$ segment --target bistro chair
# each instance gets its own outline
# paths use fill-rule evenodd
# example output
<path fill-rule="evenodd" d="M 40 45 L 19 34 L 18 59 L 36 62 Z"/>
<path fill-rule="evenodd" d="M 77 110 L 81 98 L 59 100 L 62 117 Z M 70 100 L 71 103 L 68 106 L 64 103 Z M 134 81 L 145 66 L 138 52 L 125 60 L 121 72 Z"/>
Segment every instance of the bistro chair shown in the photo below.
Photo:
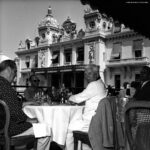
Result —
<path fill-rule="evenodd" d="M 93 116 L 90 124 L 88 133 L 91 145 L 93 150 L 102 149 L 119 150 L 124 149 L 125 144 L 124 139 L 124 130 L 123 130 L 121 122 L 118 116 L 118 105 L 119 98 L 116 96 L 108 96 L 102 99 L 101 99 L 98 105 L 95 115 Z"/>
<path fill-rule="evenodd" d="M 125 113 L 125 130 L 128 141 L 129 142 L 130 150 L 150 150 L 150 115 L 150 102 L 146 101 L 133 101 L 128 103 L 127 102 Z"/>
<path fill-rule="evenodd" d="M 4 101 L 0 100 L 0 147 L 1 145 L 0 150 L 15 150 L 15 147 L 21 147 L 25 150 L 25 147 L 22 146 L 28 146 L 28 144 L 32 144 L 36 143 L 35 140 L 36 142 L 34 135 L 21 136 L 17 137 L 9 137 L 8 131 L 10 119 L 10 114 L 9 109 L 7 105 Z"/>
<path fill-rule="evenodd" d="M 17 94 L 18 99 L 21 103 L 26 102 L 26 100 L 24 96 L 18 93 Z"/>
<path fill-rule="evenodd" d="M 81 150 L 83 149 L 82 146 L 83 143 L 89 145 L 87 146 L 91 147 L 90 141 L 88 135 L 88 133 L 80 131 L 73 131 L 74 143 L 74 150 L 77 150 L 78 148 L 78 142 L 81 141 Z"/>

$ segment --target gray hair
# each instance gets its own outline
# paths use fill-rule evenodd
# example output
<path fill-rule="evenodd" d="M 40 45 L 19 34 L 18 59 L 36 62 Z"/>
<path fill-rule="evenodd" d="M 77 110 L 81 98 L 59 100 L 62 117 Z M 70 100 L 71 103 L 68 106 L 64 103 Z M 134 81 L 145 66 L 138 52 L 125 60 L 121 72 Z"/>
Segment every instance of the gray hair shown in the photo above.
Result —
<path fill-rule="evenodd" d="M 90 64 L 85 67 L 85 72 L 88 71 L 92 72 L 92 74 L 93 72 L 97 79 L 101 78 L 100 77 L 99 72 L 100 66 L 94 64 Z"/>
<path fill-rule="evenodd" d="M 0 65 L 0 73 L 6 69 L 8 67 L 9 67 L 14 70 L 17 70 L 17 67 L 15 61 L 11 60 L 5 60 L 1 62 Z"/>

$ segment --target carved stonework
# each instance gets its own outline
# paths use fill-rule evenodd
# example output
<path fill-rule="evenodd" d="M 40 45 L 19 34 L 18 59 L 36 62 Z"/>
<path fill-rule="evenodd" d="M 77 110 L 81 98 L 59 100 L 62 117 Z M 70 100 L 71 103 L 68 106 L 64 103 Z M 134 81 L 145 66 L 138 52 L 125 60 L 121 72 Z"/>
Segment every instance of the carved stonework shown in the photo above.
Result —
<path fill-rule="evenodd" d="M 52 35 L 52 38 L 53 42 L 52 40 L 53 43 L 57 42 L 58 36 L 55 34 Z"/>
<path fill-rule="evenodd" d="M 112 20 L 113 22 L 112 18 L 108 17 L 107 15 L 103 13 L 104 14 L 99 13 L 99 11 L 97 10 L 91 10 L 89 7 L 86 11 L 85 9 L 84 19 L 85 19 L 86 28 L 86 32 L 91 32 L 95 31 L 94 32 L 98 30 L 99 31 L 103 33 L 107 31 L 110 31 L 112 27 Z"/>
<path fill-rule="evenodd" d="M 86 14 L 93 13 L 94 12 L 98 12 L 98 10 L 93 10 L 89 7 L 85 9 L 84 12 Z"/>
<path fill-rule="evenodd" d="M 37 47 L 38 47 L 40 39 L 41 38 L 37 36 L 36 38 L 35 36 L 35 42 Z"/>
<path fill-rule="evenodd" d="M 51 34 L 50 33 L 50 28 L 47 28 L 47 35 Z"/>
<path fill-rule="evenodd" d="M 95 55 L 95 50 L 94 43 L 93 43 L 89 45 L 89 62 L 90 64 L 94 63 Z"/>
<path fill-rule="evenodd" d="M 25 44 L 26 42 L 27 49 L 30 49 L 31 44 L 30 46 L 30 44 L 31 40 L 27 39 L 26 38 Z"/>
<path fill-rule="evenodd" d="M 23 48 L 24 46 L 23 47 L 23 43 L 24 42 L 20 41 L 19 46 L 19 48 Z"/>
<path fill-rule="evenodd" d="M 76 35 L 76 23 L 75 23 L 72 21 L 71 20 L 69 16 L 66 21 L 65 20 L 62 26 L 63 27 L 65 32 L 69 35 L 74 36 L 75 33 Z"/>
<path fill-rule="evenodd" d="M 38 66 L 38 57 L 39 56 L 35 55 L 32 60 L 31 68 L 37 68 Z"/>
<path fill-rule="evenodd" d="M 39 59 L 41 68 L 46 66 L 46 58 L 45 51 L 40 51 Z"/>
<path fill-rule="evenodd" d="M 83 29 L 80 29 L 77 35 L 77 38 L 83 38 L 85 35 L 85 31 L 84 33 Z"/>

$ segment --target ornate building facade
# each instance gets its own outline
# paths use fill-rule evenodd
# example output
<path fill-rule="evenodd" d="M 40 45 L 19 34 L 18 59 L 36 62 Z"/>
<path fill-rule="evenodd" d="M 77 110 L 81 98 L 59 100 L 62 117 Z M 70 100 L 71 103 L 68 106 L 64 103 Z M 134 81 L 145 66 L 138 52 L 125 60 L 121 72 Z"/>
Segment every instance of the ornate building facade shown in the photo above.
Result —
<path fill-rule="evenodd" d="M 53 16 L 51 7 L 49 7 L 47 14 L 43 20 L 39 23 L 38 28 L 38 35 L 34 40 L 26 39 L 25 44 L 21 41 L 18 49 L 16 52 L 17 56 L 18 70 L 18 74 L 17 83 L 21 85 L 25 85 L 31 73 L 32 72 L 43 75 L 47 78 L 48 82 L 48 86 L 52 86 L 59 87 L 64 83 L 66 87 L 76 89 L 76 93 L 80 91 L 85 87 L 87 83 L 84 79 L 84 69 L 86 65 L 91 63 L 96 64 L 100 66 L 100 75 L 103 80 L 107 84 L 114 86 L 119 89 L 125 81 L 131 82 L 131 81 L 139 79 L 139 74 L 140 68 L 144 65 L 149 65 L 150 51 L 150 41 L 146 38 L 120 24 L 112 19 L 113 18 L 108 18 L 105 14 L 101 14 L 96 10 L 86 9 L 84 15 L 84 19 L 86 27 L 85 30 L 81 29 L 78 32 L 76 29 L 77 24 L 71 20 L 69 16 L 60 27 L 57 21 Z"/>

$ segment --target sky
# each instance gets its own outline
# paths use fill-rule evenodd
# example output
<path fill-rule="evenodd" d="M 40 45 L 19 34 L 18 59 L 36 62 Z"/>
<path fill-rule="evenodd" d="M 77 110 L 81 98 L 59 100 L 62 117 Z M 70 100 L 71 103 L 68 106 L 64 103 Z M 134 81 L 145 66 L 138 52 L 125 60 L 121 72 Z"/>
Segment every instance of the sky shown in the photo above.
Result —
<path fill-rule="evenodd" d="M 84 10 L 87 6 L 82 5 L 80 1 L 81 0 L 0 0 L 0 52 L 1 52 L 12 59 L 16 56 L 14 52 L 18 50 L 20 39 L 24 42 L 27 38 L 34 39 L 34 37 L 38 35 L 37 29 L 38 25 L 42 19 L 46 16 L 48 7 L 51 6 L 53 15 L 60 25 L 66 20 L 68 16 L 75 22 L 77 23 L 77 30 L 81 29 L 82 27 L 84 30 L 85 26 L 83 17 L 84 15 Z"/>

